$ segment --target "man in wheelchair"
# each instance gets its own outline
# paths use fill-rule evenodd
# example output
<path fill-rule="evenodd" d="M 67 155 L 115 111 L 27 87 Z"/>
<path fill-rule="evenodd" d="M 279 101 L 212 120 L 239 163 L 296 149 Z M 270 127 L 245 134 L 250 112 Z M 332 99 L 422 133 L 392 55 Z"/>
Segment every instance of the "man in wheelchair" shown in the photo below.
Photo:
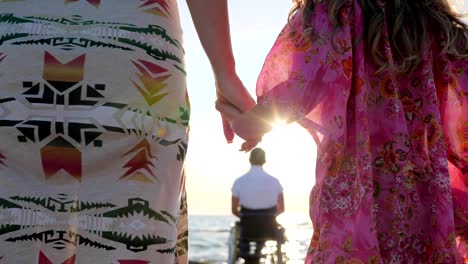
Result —
<path fill-rule="evenodd" d="M 263 166 L 266 160 L 264 151 L 260 148 L 256 148 L 251 152 L 249 160 L 251 164 L 251 168 L 247 173 L 236 180 L 232 188 L 232 213 L 240 218 L 239 237 L 239 257 L 242 257 L 248 263 L 257 263 L 262 256 L 261 250 L 264 246 L 266 241 L 272 240 L 277 241 L 278 245 L 284 242 L 284 233 L 281 227 L 276 221 L 276 216 L 284 212 L 284 205 L 283 188 L 278 180 L 264 171 Z"/>

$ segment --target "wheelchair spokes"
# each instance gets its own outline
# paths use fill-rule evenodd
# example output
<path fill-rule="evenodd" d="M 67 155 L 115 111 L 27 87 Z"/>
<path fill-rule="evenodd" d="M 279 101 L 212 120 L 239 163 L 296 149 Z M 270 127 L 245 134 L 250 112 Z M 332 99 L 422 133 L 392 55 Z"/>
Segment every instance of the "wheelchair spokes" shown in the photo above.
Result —
<path fill-rule="evenodd" d="M 239 260 L 243 260 L 245 264 L 255 264 L 260 263 L 271 264 L 275 263 L 280 264 L 286 263 L 286 256 L 282 249 L 282 247 L 285 242 L 285 231 L 279 223 L 277 226 L 277 235 L 273 238 L 245 238 L 241 237 L 241 226 L 239 222 L 237 222 L 231 226 L 229 241 L 229 255 L 228 264 L 243 263 Z"/>

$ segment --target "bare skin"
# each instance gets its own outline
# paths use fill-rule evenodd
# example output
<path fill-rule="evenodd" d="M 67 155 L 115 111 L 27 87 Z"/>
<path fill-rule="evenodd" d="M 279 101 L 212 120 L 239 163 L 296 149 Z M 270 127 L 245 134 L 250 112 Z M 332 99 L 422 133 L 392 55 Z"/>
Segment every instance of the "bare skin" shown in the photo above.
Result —
<path fill-rule="evenodd" d="M 232 214 L 238 217 L 240 217 L 240 210 L 239 198 L 235 196 L 232 196 L 231 199 L 231 210 Z"/>
<path fill-rule="evenodd" d="M 238 136 L 246 140 L 246 144 L 253 141 L 258 138 L 260 138 L 266 133 L 270 131 L 272 127 L 271 126 L 272 121 L 276 118 L 276 113 L 274 109 L 270 107 L 266 107 L 261 105 L 256 105 L 252 108 L 245 112 L 241 112 L 236 108 L 229 104 L 218 101 L 216 104 L 216 109 L 222 113 L 229 120 L 234 131 Z"/>
<path fill-rule="evenodd" d="M 249 93 L 236 73 L 235 62 L 232 49 L 230 33 L 227 0 L 186 0 L 190 10 L 195 27 L 202 45 L 210 61 L 215 77 L 217 90 L 220 100 L 226 103 L 229 102 L 243 112 L 246 111 L 255 105 L 255 101 Z"/>
<path fill-rule="evenodd" d="M 249 93 L 236 73 L 235 62 L 233 54 L 230 34 L 228 10 L 227 0 L 186 0 L 201 43 L 210 61 L 214 73 L 217 98 L 219 102 L 234 107 L 240 112 L 244 112 L 249 110 L 255 105 L 255 101 Z M 243 144 L 241 150 L 248 151 L 257 145 L 261 138 L 251 139 Z M 221 112 L 222 118 L 227 119 L 223 112 Z"/>

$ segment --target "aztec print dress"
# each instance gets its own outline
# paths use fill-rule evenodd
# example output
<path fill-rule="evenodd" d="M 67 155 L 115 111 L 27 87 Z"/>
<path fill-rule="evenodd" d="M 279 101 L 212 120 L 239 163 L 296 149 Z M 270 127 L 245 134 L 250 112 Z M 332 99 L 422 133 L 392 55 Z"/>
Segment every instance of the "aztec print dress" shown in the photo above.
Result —
<path fill-rule="evenodd" d="M 0 0 L 0 264 L 154 264 L 187 262 L 187 230 L 183 165 L 187 148 L 189 111 L 181 34 L 176 0 Z"/>
<path fill-rule="evenodd" d="M 365 26 L 358 0 L 348 2 L 341 12 L 342 30 L 335 31 L 328 17 L 327 0 L 316 5 L 311 21 L 313 38 L 303 33 L 300 12 L 292 18 L 291 27 L 287 25 L 278 38 L 267 58 L 257 84 L 257 94 L 261 105 L 275 105 L 280 112 L 289 113 L 312 134 L 317 143 L 316 182 L 310 196 L 310 213 L 314 230 L 306 260 L 306 264 L 411 264 L 468 264 L 468 60 L 454 60 L 443 54 L 437 36 L 432 44 L 425 47 L 421 64 L 411 75 L 399 74 L 389 69 L 376 74 L 378 68 L 362 40 L 358 41 Z M 394 56 L 388 40 L 387 30 L 383 30 L 381 48 L 389 62 Z M 382 4 L 380 12 L 385 15 L 386 9 Z"/>

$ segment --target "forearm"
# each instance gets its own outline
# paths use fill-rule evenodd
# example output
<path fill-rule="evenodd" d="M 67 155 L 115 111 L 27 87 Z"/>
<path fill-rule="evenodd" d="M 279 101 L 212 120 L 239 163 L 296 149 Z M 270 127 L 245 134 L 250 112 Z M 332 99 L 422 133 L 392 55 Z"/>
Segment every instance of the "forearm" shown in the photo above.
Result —
<path fill-rule="evenodd" d="M 186 0 L 197 32 L 202 45 L 209 59 L 214 72 L 217 75 L 231 74 L 235 72 L 235 63 L 232 49 L 229 24 L 227 0 Z"/>
<path fill-rule="evenodd" d="M 282 214 L 285 210 L 284 200 L 284 196 L 283 193 L 281 193 L 278 198 L 276 210 L 277 210 L 277 215 L 278 215 Z"/>
<path fill-rule="evenodd" d="M 260 105 L 262 104 L 257 104 L 253 107 L 247 113 L 257 118 L 259 123 L 266 125 L 265 129 L 270 130 L 272 124 L 278 121 L 284 122 L 288 124 L 292 122 L 296 121 L 296 118 L 292 112 L 286 111 L 280 107 L 279 108 L 274 104 Z"/>
<path fill-rule="evenodd" d="M 284 213 L 285 209 L 284 211 L 284 208 L 280 207 L 277 207 L 277 210 L 276 215 L 280 215 L 280 214 Z"/>
<path fill-rule="evenodd" d="M 240 213 L 238 209 L 232 209 L 232 214 L 238 217 L 240 217 Z"/>
<path fill-rule="evenodd" d="M 264 134 L 268 132 L 272 129 L 272 124 L 278 119 L 278 115 L 274 107 L 266 106 L 261 105 L 257 104 L 249 110 L 246 114 L 251 116 L 252 118 L 253 123 L 251 125 L 250 129 L 254 129 L 255 130 L 260 134 Z"/>
<path fill-rule="evenodd" d="M 236 196 L 232 196 L 231 199 L 231 211 L 235 216 L 240 217 L 239 204 L 239 200 Z"/>
<path fill-rule="evenodd" d="M 243 112 L 251 108 L 255 102 L 243 85 L 236 73 L 235 66 L 235 62 L 232 49 L 230 32 L 227 0 L 187 0 L 188 5 L 201 43 L 210 61 L 216 80 L 218 95 L 218 99 L 230 103 Z"/>

